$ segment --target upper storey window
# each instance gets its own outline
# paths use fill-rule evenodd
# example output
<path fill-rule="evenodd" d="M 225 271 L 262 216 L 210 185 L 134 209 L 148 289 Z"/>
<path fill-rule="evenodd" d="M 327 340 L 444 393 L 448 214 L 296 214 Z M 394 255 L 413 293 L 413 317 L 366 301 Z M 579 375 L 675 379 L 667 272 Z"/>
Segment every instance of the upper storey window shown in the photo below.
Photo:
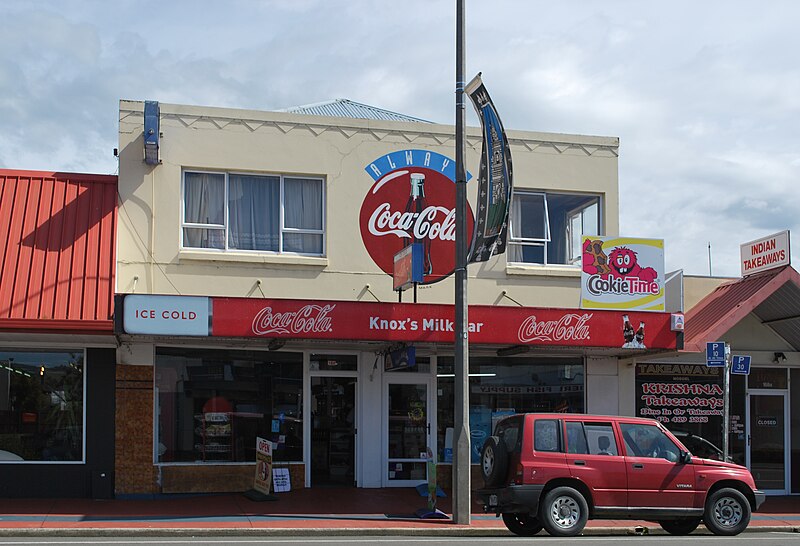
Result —
<path fill-rule="evenodd" d="M 581 255 L 581 235 L 600 235 L 601 199 L 596 195 L 564 194 L 514 190 L 510 215 L 510 238 L 507 249 L 509 262 L 548 265 L 580 265 Z"/>
<path fill-rule="evenodd" d="M 185 171 L 183 181 L 182 248 L 258 251 L 320 255 L 324 255 L 324 184 L 322 179 L 281 175 L 261 175 L 234 173 Z"/>

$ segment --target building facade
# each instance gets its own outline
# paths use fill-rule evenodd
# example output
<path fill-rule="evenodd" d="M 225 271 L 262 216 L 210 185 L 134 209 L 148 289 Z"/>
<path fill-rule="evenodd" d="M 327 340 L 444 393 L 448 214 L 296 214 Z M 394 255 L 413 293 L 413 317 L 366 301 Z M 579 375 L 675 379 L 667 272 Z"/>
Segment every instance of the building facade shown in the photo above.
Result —
<path fill-rule="evenodd" d="M 272 440 L 275 465 L 289 467 L 293 488 L 333 484 L 380 487 L 416 485 L 426 480 L 425 455 L 429 447 L 440 465 L 440 484 L 449 485 L 453 422 L 453 269 L 454 129 L 344 101 L 291 112 L 265 112 L 124 101 L 120 101 L 120 217 L 116 317 L 119 336 L 116 422 L 118 438 L 136 438 L 135 443 L 117 444 L 116 492 L 133 493 L 245 490 L 252 486 L 256 436 Z M 682 339 L 670 328 L 670 313 L 579 310 L 581 235 L 618 235 L 618 142 L 616 138 L 509 131 L 515 187 L 511 208 L 508 252 L 469 267 L 470 421 L 474 456 L 497 418 L 514 411 L 584 411 L 609 414 L 634 413 L 632 357 L 677 350 Z M 423 243 L 426 281 L 400 295 L 393 290 L 393 256 L 412 239 Z M 623 349 L 623 318 L 641 325 L 647 348 Z M 477 172 L 481 145 L 480 130 L 469 129 L 467 169 Z M 467 184 L 471 209 L 477 201 L 475 181 Z"/>
<path fill-rule="evenodd" d="M 3 236 L 0 282 L 0 480 L 3 497 L 82 497 L 109 498 L 114 495 L 114 424 L 116 347 L 112 317 L 114 286 L 117 178 L 112 176 L 27 171 L 0 170 L 0 232 Z"/>
<path fill-rule="evenodd" d="M 782 495 L 800 493 L 800 389 L 800 275 L 789 264 L 740 278 L 722 281 L 688 310 L 686 316 L 685 347 L 679 354 L 653 359 L 639 359 L 636 364 L 636 414 L 658 419 L 685 440 L 689 448 L 719 458 L 712 446 L 723 447 L 724 368 L 707 366 L 706 344 L 720 342 L 730 345 L 732 356 L 750 357 L 749 374 L 731 373 L 729 395 L 730 420 L 728 427 L 729 456 L 737 463 L 747 466 L 752 472 L 758 487 L 769 494 Z M 692 279 L 684 284 L 697 287 Z M 702 279 L 701 283 L 707 286 L 710 279 Z M 696 437 L 707 440 L 711 447 Z"/>

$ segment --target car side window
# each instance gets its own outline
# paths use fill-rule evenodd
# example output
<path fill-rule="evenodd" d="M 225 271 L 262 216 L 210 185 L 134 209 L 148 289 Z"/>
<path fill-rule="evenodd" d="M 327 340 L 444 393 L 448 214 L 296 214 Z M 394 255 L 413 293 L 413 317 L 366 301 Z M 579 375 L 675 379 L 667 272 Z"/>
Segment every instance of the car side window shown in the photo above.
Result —
<path fill-rule="evenodd" d="M 610 423 L 584 423 L 587 442 L 590 454 L 594 455 L 617 456 L 618 454 L 613 428 Z"/>
<path fill-rule="evenodd" d="M 557 452 L 561 451 L 559 437 L 558 424 L 560 423 L 556 420 L 539 419 L 534 422 L 534 451 Z"/>
<path fill-rule="evenodd" d="M 663 458 L 672 462 L 677 462 L 679 458 L 679 449 L 656 425 L 632 424 L 622 423 L 620 426 L 628 455 L 633 456 L 655 458 Z"/>
<path fill-rule="evenodd" d="M 566 428 L 567 452 L 571 454 L 588 454 L 589 452 L 583 425 L 581 422 L 568 421 L 566 424 Z"/>

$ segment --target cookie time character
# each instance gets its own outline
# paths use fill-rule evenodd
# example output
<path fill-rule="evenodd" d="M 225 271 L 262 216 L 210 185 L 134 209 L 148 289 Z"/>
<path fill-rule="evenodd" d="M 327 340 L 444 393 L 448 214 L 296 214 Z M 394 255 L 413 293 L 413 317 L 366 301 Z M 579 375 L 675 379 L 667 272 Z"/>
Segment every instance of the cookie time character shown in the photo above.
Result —
<path fill-rule="evenodd" d="M 634 277 L 647 282 L 653 282 L 658 276 L 657 272 L 651 267 L 642 268 L 638 262 L 637 253 L 626 247 L 616 247 L 609 253 L 609 263 L 611 271 L 611 276 L 622 279 Z"/>

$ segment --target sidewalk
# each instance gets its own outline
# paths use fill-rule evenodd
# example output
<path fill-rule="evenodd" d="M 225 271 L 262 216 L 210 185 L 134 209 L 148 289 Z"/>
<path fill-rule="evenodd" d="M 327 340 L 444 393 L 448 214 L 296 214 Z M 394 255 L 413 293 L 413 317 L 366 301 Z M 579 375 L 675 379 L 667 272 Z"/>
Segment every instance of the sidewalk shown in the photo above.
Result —
<path fill-rule="evenodd" d="M 315 534 L 430 535 L 509 535 L 500 518 L 480 512 L 481 506 L 475 501 L 470 526 L 458 525 L 447 519 L 422 520 L 413 515 L 417 509 L 426 507 L 427 501 L 413 489 L 354 489 L 301 489 L 277 495 L 278 501 L 255 502 L 240 494 L 192 495 L 162 495 L 145 498 L 105 500 L 79 499 L 0 499 L 0 536 L 49 535 L 87 535 L 134 534 L 141 535 L 186 534 L 225 535 L 254 533 L 303 535 Z M 800 531 L 800 497 L 768 497 L 761 510 L 753 515 L 748 531 Z M 663 533 L 656 523 L 629 520 L 595 520 L 588 523 L 584 534 L 610 534 Z M 450 515 L 450 498 L 440 498 L 436 506 Z M 701 526 L 696 533 L 708 532 Z"/>

